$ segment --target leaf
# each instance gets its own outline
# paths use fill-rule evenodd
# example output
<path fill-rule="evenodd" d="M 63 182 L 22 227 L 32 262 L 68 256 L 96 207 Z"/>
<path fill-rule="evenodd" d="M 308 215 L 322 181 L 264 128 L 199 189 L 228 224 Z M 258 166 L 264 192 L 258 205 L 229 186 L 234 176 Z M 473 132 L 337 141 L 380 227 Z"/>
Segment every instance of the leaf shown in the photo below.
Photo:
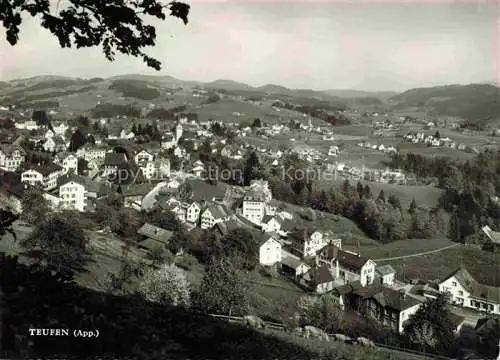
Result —
<path fill-rule="evenodd" d="M 188 17 L 190 9 L 190 5 L 183 3 L 175 1 L 171 3 L 170 10 L 170 15 L 182 19 L 185 25 L 187 25 L 188 21 Z"/>

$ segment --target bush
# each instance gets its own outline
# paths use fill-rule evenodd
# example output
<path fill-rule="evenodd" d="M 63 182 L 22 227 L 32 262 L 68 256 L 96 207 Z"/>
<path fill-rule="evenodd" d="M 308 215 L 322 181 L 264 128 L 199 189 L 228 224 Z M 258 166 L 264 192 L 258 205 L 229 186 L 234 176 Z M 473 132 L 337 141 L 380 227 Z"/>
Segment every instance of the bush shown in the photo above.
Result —
<path fill-rule="evenodd" d="M 270 278 L 277 278 L 278 274 L 277 270 L 275 266 L 263 266 L 259 268 L 259 273 L 263 276 Z"/>
<path fill-rule="evenodd" d="M 180 257 L 176 258 L 175 263 L 177 266 L 187 271 L 189 271 L 194 267 L 199 264 L 197 258 L 190 254 L 185 254 Z"/>

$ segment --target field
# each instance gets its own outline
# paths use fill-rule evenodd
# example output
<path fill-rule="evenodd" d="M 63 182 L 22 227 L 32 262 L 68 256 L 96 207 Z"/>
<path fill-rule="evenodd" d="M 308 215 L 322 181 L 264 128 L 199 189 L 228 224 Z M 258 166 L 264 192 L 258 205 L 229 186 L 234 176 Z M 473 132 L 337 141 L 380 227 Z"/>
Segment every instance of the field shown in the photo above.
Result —
<path fill-rule="evenodd" d="M 408 186 L 374 182 L 362 181 L 360 182 L 364 185 L 368 184 L 370 187 L 374 196 L 378 196 L 379 192 L 383 190 L 386 198 L 391 195 L 397 196 L 400 200 L 403 208 L 407 208 L 413 199 L 416 199 L 417 205 L 420 206 L 424 206 L 428 208 L 433 208 L 437 206 L 439 198 L 442 192 L 440 189 L 429 186 Z M 315 182 L 313 186 L 317 189 L 323 189 L 327 190 L 333 187 L 338 189 L 345 179 L 339 177 L 335 180 L 328 181 L 324 180 Z M 350 181 L 352 185 L 356 185 L 357 182 Z"/>
<path fill-rule="evenodd" d="M 494 286 L 500 286 L 500 263 L 498 258 L 498 254 L 496 254 L 473 248 L 468 248 L 460 246 L 432 254 L 402 259 L 380 262 L 384 264 L 391 264 L 395 269 L 397 273 L 397 277 L 402 280 L 414 279 L 416 278 L 428 281 L 429 280 L 441 279 L 449 274 L 461 266 L 464 266 L 479 282 Z"/>
<path fill-rule="evenodd" d="M 372 259 L 381 259 L 393 257 L 405 256 L 439 249 L 457 244 L 446 238 L 438 238 L 436 239 L 409 239 L 396 241 L 386 244 L 363 244 L 359 247 L 350 246 L 346 246 L 347 249 L 359 252 L 364 256 L 366 256 Z"/>

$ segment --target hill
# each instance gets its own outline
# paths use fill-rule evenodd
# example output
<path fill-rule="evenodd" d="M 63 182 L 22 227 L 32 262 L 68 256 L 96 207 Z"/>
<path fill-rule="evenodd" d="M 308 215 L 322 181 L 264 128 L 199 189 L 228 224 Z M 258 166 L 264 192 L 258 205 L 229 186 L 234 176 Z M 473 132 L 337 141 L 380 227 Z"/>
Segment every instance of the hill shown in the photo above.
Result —
<path fill-rule="evenodd" d="M 413 107 L 423 108 L 430 111 L 431 114 L 439 115 L 454 116 L 464 119 L 467 124 L 472 125 L 476 125 L 480 128 L 487 126 L 496 122 L 500 119 L 500 88 L 490 84 L 471 84 L 467 85 L 453 85 L 411 89 L 395 96 L 391 97 L 389 100 L 394 109 L 399 109 Z"/>
<path fill-rule="evenodd" d="M 397 92 L 386 91 L 376 92 L 365 91 L 355 90 L 346 90 L 338 89 L 336 90 L 328 90 L 323 92 L 329 95 L 341 98 L 373 98 L 381 100 L 386 100 L 398 94 Z"/>

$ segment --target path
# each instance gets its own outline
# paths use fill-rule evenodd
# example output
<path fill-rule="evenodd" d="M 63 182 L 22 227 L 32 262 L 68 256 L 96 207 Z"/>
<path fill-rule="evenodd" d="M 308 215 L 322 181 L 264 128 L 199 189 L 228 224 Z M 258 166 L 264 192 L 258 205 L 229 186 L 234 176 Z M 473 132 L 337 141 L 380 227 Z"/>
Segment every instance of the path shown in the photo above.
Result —
<path fill-rule="evenodd" d="M 463 244 L 458 243 L 456 244 L 450 245 L 434 250 L 422 252 L 414 254 L 407 255 L 395 257 L 387 258 L 374 259 L 375 262 L 396 260 L 408 258 L 415 257 L 432 254 L 436 253 L 452 248 L 462 245 Z"/>

